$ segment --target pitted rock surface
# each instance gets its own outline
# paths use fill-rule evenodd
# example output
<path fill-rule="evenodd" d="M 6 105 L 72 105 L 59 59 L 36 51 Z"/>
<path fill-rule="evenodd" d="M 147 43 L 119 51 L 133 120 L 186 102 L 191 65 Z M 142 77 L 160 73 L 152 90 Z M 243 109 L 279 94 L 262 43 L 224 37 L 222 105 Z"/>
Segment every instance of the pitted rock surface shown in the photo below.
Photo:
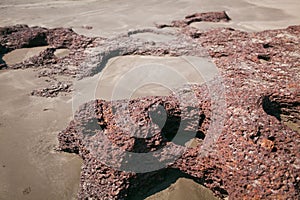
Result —
<path fill-rule="evenodd" d="M 88 134 L 99 135 L 105 135 L 111 143 L 124 150 L 135 152 L 151 152 L 163 147 L 173 141 L 162 131 L 153 127 L 146 131 L 153 132 L 153 137 L 145 140 L 139 140 L 122 131 L 121 127 L 114 123 L 114 115 L 111 102 L 99 100 L 85 104 L 77 113 L 75 118 L 66 129 L 59 134 L 60 149 L 65 151 L 79 153 L 84 160 L 84 164 L 81 175 L 81 187 L 78 195 L 80 199 L 91 197 L 97 199 L 130 199 L 134 193 L 146 198 L 148 192 L 155 184 L 155 180 L 163 180 L 168 170 L 176 169 L 190 176 L 198 182 L 213 190 L 216 195 L 223 197 L 229 195 L 229 199 L 299 199 L 300 165 L 300 133 L 288 127 L 281 118 L 286 115 L 295 123 L 299 125 L 299 98 L 300 94 L 299 81 L 299 47 L 300 26 L 293 26 L 286 29 L 249 33 L 239 31 L 231 29 L 215 29 L 207 31 L 203 31 L 188 27 L 180 29 L 181 33 L 192 38 L 194 45 L 199 45 L 206 48 L 222 75 L 226 99 L 226 108 L 225 123 L 220 136 L 214 146 L 209 149 L 207 154 L 202 154 L 201 144 L 207 135 L 207 128 L 211 121 L 211 101 L 205 85 L 191 85 L 199 101 L 198 112 L 187 116 L 180 116 L 182 111 L 178 109 L 178 103 L 172 95 L 168 97 L 148 97 L 130 101 L 130 114 L 138 123 L 145 124 L 152 123 L 149 114 L 150 105 L 163 105 L 171 119 L 172 128 L 185 118 L 191 119 L 195 115 L 204 116 L 197 127 L 187 127 L 198 130 L 195 139 L 199 142 L 197 147 L 189 148 L 174 162 L 162 169 L 154 172 L 139 174 L 131 172 L 121 172 L 107 165 L 90 152 L 84 142 L 83 138 L 87 132 L 82 124 L 91 120 L 98 128 Z M 143 54 L 144 51 L 132 51 L 127 54 Z M 121 105 L 123 101 L 115 101 L 114 105 Z M 162 51 L 162 54 L 168 55 L 170 51 Z M 104 54 L 99 52 L 100 61 Z M 111 158 L 118 160 L 118 154 Z M 146 53 L 151 55 L 151 50 Z"/>
<path fill-rule="evenodd" d="M 166 97 L 147 97 L 129 101 L 129 111 L 134 123 L 140 125 L 139 132 L 153 136 L 142 140 L 131 135 L 137 130 L 126 127 L 126 123 L 115 123 L 115 116 L 123 114 L 113 112 L 115 106 L 122 106 L 124 101 L 109 102 L 101 100 L 86 103 L 79 109 L 67 128 L 58 134 L 60 150 L 79 154 L 84 160 L 81 175 L 80 190 L 78 194 L 79 199 L 93 198 L 98 199 L 129 199 L 135 195 L 143 198 L 148 196 L 150 191 L 158 181 L 164 181 L 175 171 L 193 179 L 209 188 L 220 197 L 229 196 L 229 199 L 298 199 L 300 195 L 300 156 L 299 111 L 300 99 L 299 72 L 300 51 L 299 46 L 300 26 L 292 26 L 285 29 L 248 33 L 228 28 L 215 29 L 204 31 L 190 27 L 189 24 L 198 21 L 227 21 L 231 19 L 224 13 L 202 13 L 188 16 L 183 20 L 166 26 L 179 28 L 175 39 L 164 43 L 146 42 L 129 36 L 141 32 L 162 32 L 158 30 L 136 30 L 111 39 L 83 37 L 65 28 L 50 29 L 20 25 L 0 28 L 0 57 L 14 49 L 47 45 L 51 46 L 40 54 L 14 66 L 8 66 L 0 59 L 0 67 L 14 69 L 32 67 L 41 69 L 40 76 L 50 77 L 59 74 L 84 77 L 94 75 L 103 69 L 108 59 L 116 56 L 131 55 L 180 56 L 184 55 L 203 56 L 210 55 L 221 73 L 225 90 L 226 106 L 224 118 L 225 122 L 216 143 L 208 149 L 202 148 L 204 140 L 212 136 L 207 132 L 211 122 L 213 102 L 205 84 L 200 86 L 194 85 L 190 86 L 197 97 L 199 103 L 196 107 L 190 108 L 187 99 L 183 109 L 179 108 L 178 101 L 174 95 Z M 198 146 L 189 148 L 177 159 L 158 171 L 142 173 L 119 171 L 97 157 L 97 148 L 115 146 L 125 151 L 139 153 L 154 152 L 168 145 L 171 149 L 177 144 L 183 145 L 184 141 L 173 141 L 179 122 L 185 122 L 185 133 L 189 134 L 190 130 L 194 131 Z M 47 90 L 33 91 L 35 95 L 46 96 L 56 96 L 60 90 L 71 91 L 69 83 L 59 83 L 55 82 Z M 164 107 L 168 117 L 164 127 L 159 126 L 160 122 L 151 120 L 151 115 L 159 115 L 158 106 Z M 59 48 L 66 48 L 70 50 L 70 54 L 62 59 L 54 57 L 54 51 Z M 92 138 L 96 140 L 105 136 L 111 143 L 104 144 L 100 141 L 91 147 L 87 146 L 86 138 Z M 93 57 L 88 59 L 84 52 L 88 47 L 96 47 Z M 119 159 L 123 155 L 111 154 L 111 162 L 121 163 Z M 193 120 L 197 115 L 199 119 L 198 126 L 189 126 L 189 120 Z M 76 66 L 72 71 L 66 67 L 71 64 Z M 214 80 L 210 84 L 215 85 Z"/>

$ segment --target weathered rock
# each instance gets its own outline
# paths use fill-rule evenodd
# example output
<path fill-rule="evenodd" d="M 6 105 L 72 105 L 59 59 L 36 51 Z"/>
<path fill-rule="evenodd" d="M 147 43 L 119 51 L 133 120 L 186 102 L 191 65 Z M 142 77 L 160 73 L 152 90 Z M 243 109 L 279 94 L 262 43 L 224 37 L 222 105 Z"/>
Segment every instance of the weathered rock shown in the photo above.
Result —
<path fill-rule="evenodd" d="M 53 76 L 60 75 L 65 75 L 74 76 L 79 68 L 80 65 L 85 58 L 84 50 L 89 47 L 93 47 L 96 43 L 95 38 L 91 38 L 79 35 L 71 29 L 63 28 L 59 28 L 49 29 L 41 27 L 29 27 L 26 25 L 14 25 L 16 26 L 0 27 L 0 69 L 7 68 L 11 69 L 30 68 L 34 68 L 47 69 L 46 76 L 52 80 L 53 85 L 51 85 L 47 88 L 32 92 L 33 95 L 48 97 L 54 97 L 58 95 L 60 91 L 64 92 L 68 92 L 71 90 L 58 87 L 57 85 L 62 85 Z M 20 63 L 17 63 L 9 66 L 2 59 L 3 55 L 15 49 L 37 47 L 40 46 L 49 46 L 46 50 L 42 51 L 39 55 L 31 57 Z M 62 48 L 69 49 L 70 53 L 62 58 L 59 58 L 54 55 L 55 50 Z M 67 68 L 68 65 L 77 66 L 72 69 Z M 41 77 L 44 73 L 40 73 Z"/>
<path fill-rule="evenodd" d="M 71 83 L 68 83 L 58 82 L 56 83 L 55 83 L 46 88 L 41 89 L 37 90 L 33 90 L 31 93 L 31 95 L 45 97 L 55 97 L 59 94 L 57 93 L 66 92 L 70 92 L 71 90 Z"/>
<path fill-rule="evenodd" d="M 227 22 L 231 20 L 224 10 L 223 12 L 213 12 L 201 13 L 197 13 L 190 15 L 186 16 L 185 19 L 181 20 L 176 20 L 171 22 L 171 24 L 156 24 L 157 28 L 174 27 L 178 27 L 182 28 L 187 26 L 194 22 L 198 22 L 202 21 L 207 22 L 218 22 L 222 21 Z"/>
<path fill-rule="evenodd" d="M 2 54 L 17 48 L 46 44 L 52 46 L 36 57 L 32 57 L 22 64 L 8 67 L 13 68 L 40 67 L 46 69 L 39 74 L 50 77 L 54 74 L 74 75 L 80 72 L 84 77 L 100 72 L 108 59 L 115 56 L 136 54 L 140 55 L 177 56 L 186 55 L 203 56 L 202 47 L 205 47 L 221 72 L 226 96 L 226 113 L 224 127 L 220 131 L 220 136 L 214 146 L 207 150 L 209 154 L 202 154 L 201 142 L 209 136 L 208 129 L 211 123 L 211 108 L 213 104 L 206 86 L 191 86 L 197 97 L 199 103 L 195 108 L 188 107 L 188 98 L 185 106 L 179 109 L 178 102 L 173 96 L 140 98 L 129 102 L 130 113 L 135 123 L 140 124 L 140 134 L 152 134 L 150 138 L 142 139 L 132 136 L 133 129 L 128 129 L 128 123 L 116 124 L 114 118 L 123 114 L 113 112 L 114 107 L 123 105 L 122 101 L 109 102 L 98 100 L 83 105 L 67 128 L 58 135 L 60 149 L 68 152 L 79 153 L 84 160 L 81 176 L 81 184 L 78 196 L 81 200 L 86 198 L 105 199 L 126 199 L 137 193 L 142 197 L 148 196 L 148 192 L 157 182 L 170 178 L 167 174 L 173 170 L 177 170 L 209 188 L 221 197 L 228 195 L 230 199 L 297 199 L 300 194 L 299 188 L 300 182 L 300 134 L 285 124 L 286 120 L 299 126 L 299 68 L 300 54 L 299 46 L 300 26 L 293 26 L 286 29 L 249 33 L 228 29 L 218 29 L 203 31 L 187 26 L 194 21 L 209 21 L 230 20 L 226 14 L 210 14 L 189 15 L 185 20 L 175 22 L 171 25 L 180 28 L 177 38 L 166 43 L 158 43 L 142 42 L 129 37 L 133 32 L 108 40 L 102 40 L 100 49 L 93 66 L 81 66 L 80 70 L 71 71 L 65 68 L 65 63 L 77 65 L 86 58 L 83 52 L 85 48 L 97 45 L 96 39 L 80 36 L 69 29 L 48 29 L 23 25 L 0 28 L 0 46 Z M 188 149 L 176 160 L 160 170 L 147 173 L 136 173 L 120 171 L 110 166 L 97 153 L 98 148 L 104 147 L 109 148 L 112 144 L 123 150 L 130 152 L 141 153 L 155 152 L 167 145 L 182 144 L 186 141 L 172 141 L 178 130 L 178 123 L 195 119 L 200 116 L 198 126 L 185 126 L 185 133 L 192 131 L 199 142 L 198 146 Z M 33 95 L 49 97 L 57 95 L 59 91 L 70 91 L 71 87 L 69 83 L 50 82 L 49 88 L 33 91 Z M 162 106 L 166 109 L 169 119 L 163 128 L 156 126 L 160 121 L 151 121 L 151 115 L 158 115 L 157 106 Z M 70 49 L 70 54 L 64 59 L 56 58 L 53 53 L 58 48 Z M 122 155 L 113 153 L 109 161 L 118 163 Z M 100 141 L 98 145 L 88 146 L 88 139 L 94 136 L 94 141 Z M 111 144 L 101 142 L 104 135 Z"/>
<path fill-rule="evenodd" d="M 69 57 L 63 59 L 58 59 L 54 62 L 63 62 L 73 63 L 84 57 L 83 54 L 83 50 L 88 47 L 92 47 L 95 43 L 95 38 L 91 38 L 79 35 L 72 30 L 73 29 L 61 28 L 49 29 L 41 27 L 29 27 L 26 25 L 15 25 L 17 26 L 0 27 L 0 57 L 2 58 L 3 54 L 11 51 L 15 49 L 23 48 L 27 48 L 41 46 L 50 46 L 48 49 L 41 53 L 41 55 L 35 58 L 31 58 L 25 62 L 21 63 L 11 66 L 4 66 L 7 67 L 17 69 L 17 68 L 36 67 L 53 63 L 53 50 L 60 48 L 68 48 L 72 52 Z M 4 63 L 2 59 L 0 61 Z"/>
<path fill-rule="evenodd" d="M 226 93 L 226 113 L 224 126 L 216 143 L 210 150 L 208 154 L 202 155 L 201 143 L 196 147 L 190 148 L 171 164 L 158 171 L 147 173 L 137 173 L 121 172 L 108 165 L 105 159 L 100 159 L 96 153 L 98 148 L 105 146 L 100 139 L 99 147 L 93 147 L 93 153 L 86 142 L 86 137 L 93 136 L 96 141 L 104 136 L 113 144 L 119 148 L 131 152 L 148 152 L 155 151 L 173 143 L 172 139 L 177 130 L 166 129 L 173 133 L 171 138 L 153 126 L 142 131 L 154 133 L 152 137 L 143 140 L 130 136 L 131 132 L 126 123 L 116 124 L 114 119 L 119 114 L 113 112 L 113 106 L 122 106 L 122 101 L 107 102 L 102 100 L 97 100 L 83 105 L 67 128 L 58 135 L 60 147 L 64 151 L 79 153 L 84 160 L 84 164 L 81 175 L 81 187 L 78 195 L 81 200 L 89 197 L 97 199 L 129 199 L 134 192 L 147 197 L 147 191 L 156 184 L 156 180 L 164 181 L 166 171 L 173 169 L 178 169 L 211 189 L 221 197 L 228 195 L 230 199 L 297 199 L 300 194 L 299 188 L 300 180 L 300 134 L 284 124 L 280 117 L 285 114 L 292 119 L 299 119 L 299 66 L 300 56 L 299 47 L 300 26 L 293 26 L 286 29 L 249 33 L 227 29 L 217 29 L 206 31 L 197 30 L 187 26 L 181 29 L 182 33 L 192 37 L 194 44 L 205 46 L 222 74 Z M 130 114 L 136 123 L 147 124 L 153 123 L 149 117 L 149 109 L 156 105 L 164 105 L 173 128 L 183 119 L 193 119 L 193 115 L 204 116 L 204 121 L 199 120 L 198 127 L 188 127 L 196 131 L 200 141 L 205 137 L 209 137 L 207 130 L 211 121 L 211 102 L 206 86 L 192 86 L 199 102 L 195 113 L 193 108 L 190 115 L 183 115 L 182 110 L 178 110 L 178 103 L 173 96 L 165 97 L 149 97 L 129 101 Z M 129 45 L 127 50 L 118 54 L 155 54 L 158 52 L 146 47 L 138 49 L 133 44 L 127 43 Z M 162 43 L 161 55 L 181 55 L 180 48 L 167 50 Z M 113 154 L 110 159 L 119 162 L 120 155 Z M 106 54 L 102 52 L 99 57 L 99 62 Z M 262 59 L 260 55 L 268 55 L 269 59 Z M 177 42 L 170 42 L 171 46 L 177 46 Z M 190 55 L 193 51 L 186 51 L 186 55 Z M 93 74 L 91 71 L 85 75 Z"/>

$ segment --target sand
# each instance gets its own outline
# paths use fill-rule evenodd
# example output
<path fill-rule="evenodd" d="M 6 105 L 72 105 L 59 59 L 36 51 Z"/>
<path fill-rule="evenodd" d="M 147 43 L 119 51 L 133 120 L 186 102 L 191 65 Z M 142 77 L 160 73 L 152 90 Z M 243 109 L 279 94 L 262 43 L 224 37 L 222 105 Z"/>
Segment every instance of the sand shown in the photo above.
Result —
<path fill-rule="evenodd" d="M 218 198 L 214 197 L 213 193 L 211 191 L 190 179 L 184 178 L 179 178 L 176 182 L 166 189 L 149 197 L 146 198 L 146 200 L 162 200 L 160 199 L 169 200 L 181 200 L 185 199 L 192 200 L 218 200 Z"/>
<path fill-rule="evenodd" d="M 176 57 L 139 56 L 121 56 L 110 59 L 105 68 L 98 76 L 97 86 L 95 94 L 97 98 L 108 100 L 129 99 L 152 95 L 165 96 L 169 95 L 173 89 L 181 86 L 186 83 L 195 83 L 200 84 L 204 82 L 203 79 L 199 73 L 195 68 L 182 58 Z M 114 89 L 118 88 L 118 90 Z"/>
<path fill-rule="evenodd" d="M 54 53 L 55 56 L 59 58 L 62 58 L 69 55 L 70 51 L 69 49 L 57 49 Z"/>
<path fill-rule="evenodd" d="M 223 6 L 224 10 L 225 10 L 232 20 L 228 23 L 215 23 L 197 22 L 192 24 L 193 27 L 201 29 L 208 29 L 214 27 L 231 27 L 240 30 L 249 32 L 258 31 L 269 30 L 273 29 L 284 28 L 290 25 L 294 25 L 299 24 L 300 20 L 300 16 L 299 12 L 300 6 L 299 2 L 295 0 L 282 1 L 276 0 L 277 1 L 267 0 L 260 1 L 256 0 L 248 0 L 244 1 L 223 1 L 223 3 L 228 2 L 228 4 Z M 214 1 L 211 1 L 213 5 Z"/>
<path fill-rule="evenodd" d="M 75 197 L 79 182 L 80 167 L 82 162 L 79 156 L 65 153 L 56 152 L 54 149 L 57 144 L 56 134 L 67 125 L 71 118 L 71 108 L 70 103 L 71 95 L 55 98 L 48 98 L 34 97 L 29 95 L 32 90 L 40 87 L 46 85 L 45 79 L 35 77 L 37 73 L 30 69 L 27 70 L 5 71 L 0 71 L 0 86 L 1 90 L 0 101 L 0 169 L 0 199 L 71 199 Z"/>
<path fill-rule="evenodd" d="M 288 1 L 274 0 L 251 1 L 249 0 L 226 0 L 222 1 L 216 0 L 182 0 L 178 1 L 166 0 L 167 1 L 151 0 L 142 2 L 138 0 L 132 0 L 128 1 L 116 0 L 111 1 L 105 0 L 100 1 L 96 0 L 75 0 L 53 1 L 29 0 L 25 2 L 21 0 L 2 0 L 0 3 L 0 26 L 9 25 L 20 23 L 31 25 L 36 25 L 50 27 L 73 27 L 78 33 L 93 36 L 103 36 L 108 37 L 126 30 L 139 28 L 152 27 L 154 22 L 167 23 L 175 19 L 181 19 L 185 16 L 194 12 L 217 11 L 225 10 L 233 20 L 230 24 L 232 27 L 250 31 L 259 30 L 281 28 L 291 25 L 300 23 L 300 5 L 298 0 L 286 0 Z M 93 27 L 92 29 L 86 29 L 87 25 Z M 205 23 L 201 23 L 199 26 L 205 25 Z"/>
<path fill-rule="evenodd" d="M 13 65 L 21 62 L 24 61 L 29 58 L 33 56 L 39 55 L 40 52 L 46 49 L 47 49 L 48 46 L 41 46 L 43 47 L 25 48 L 17 49 L 12 51 L 8 53 L 3 56 L 3 60 L 9 65 Z"/>
<path fill-rule="evenodd" d="M 38 89 L 47 84 L 44 78 L 40 79 L 36 77 L 37 72 L 30 70 L 0 71 L 0 86 L 1 90 L 0 103 L 0 195 L 1 199 L 71 199 L 76 196 L 79 180 L 81 161 L 78 156 L 54 151 L 57 141 L 56 137 L 58 132 L 66 127 L 72 116 L 71 94 L 54 98 L 47 98 L 33 97 L 28 94 L 34 89 Z M 133 0 L 128 1 L 116 0 L 111 1 L 105 0 L 101 1 L 93 0 L 75 0 L 53 1 L 29 0 L 25 2 L 21 0 L 1 0 L 0 5 L 0 26 L 20 24 L 27 24 L 31 26 L 62 27 L 72 27 L 76 32 L 89 36 L 97 36 L 110 37 L 121 32 L 138 28 L 153 27 L 154 22 L 167 23 L 175 19 L 181 19 L 185 16 L 194 12 L 217 11 L 225 10 L 233 20 L 228 23 L 195 23 L 191 25 L 200 29 L 216 26 L 221 27 L 225 26 L 248 31 L 258 31 L 268 29 L 284 28 L 289 25 L 300 24 L 300 5 L 298 0 L 281 1 L 277 0 L 253 0 L 249 1 L 231 0 L 224 1 L 214 0 L 202 0 L 198 1 L 192 0 L 168 1 L 151 0 L 147 1 Z M 157 194 L 154 198 L 165 196 L 165 200 L 180 195 L 178 192 L 183 189 L 191 198 L 197 198 L 202 195 L 198 186 L 188 180 L 180 180 L 172 187 L 175 190 L 167 189 L 165 194 Z M 29 55 L 29 49 L 15 51 L 3 58 L 10 63 L 19 62 Z M 150 85 L 140 89 L 140 95 L 154 94 L 158 95 L 170 93 L 168 89 Z M 122 73 L 110 67 L 106 69 L 110 72 L 105 77 L 108 84 L 120 78 Z M 165 41 L 169 39 L 152 35 L 142 34 L 138 36 L 149 40 Z M 194 185 L 190 188 L 183 188 L 175 185 L 177 184 Z M 66 51 L 61 51 L 56 54 L 63 57 L 69 53 Z M 115 62 L 128 63 L 128 58 L 123 58 Z M 138 91 L 133 96 L 139 96 Z M 34 50 L 33 55 L 39 52 Z M 90 25 L 92 29 L 85 28 Z"/>

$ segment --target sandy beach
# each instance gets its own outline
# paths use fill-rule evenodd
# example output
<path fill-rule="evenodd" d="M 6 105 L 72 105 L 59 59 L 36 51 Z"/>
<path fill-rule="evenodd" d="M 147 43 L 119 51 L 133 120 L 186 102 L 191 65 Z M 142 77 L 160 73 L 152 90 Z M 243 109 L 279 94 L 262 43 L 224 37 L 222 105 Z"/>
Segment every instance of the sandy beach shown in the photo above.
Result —
<path fill-rule="evenodd" d="M 63 1 L 52 1 L 44 2 L 39 0 L 21 1 L 10 1 L 6 0 L 0 2 L 1 18 L 0 24 L 3 26 L 17 24 L 27 24 L 31 26 L 60 27 L 71 27 L 80 34 L 84 34 L 92 36 L 99 36 L 108 37 L 129 29 L 135 29 L 148 27 L 152 27 L 154 23 L 166 23 L 176 19 L 181 19 L 189 13 L 215 11 L 221 11 L 225 10 L 233 20 L 228 26 L 244 30 L 255 31 L 259 31 L 269 29 L 283 28 L 300 23 L 299 14 L 299 3 L 295 0 L 282 1 L 278 0 L 274 1 L 269 0 L 259 1 L 248 1 L 230 0 L 222 1 L 214 0 L 210 1 L 206 0 L 196 1 L 192 0 L 172 1 L 170 0 L 162 2 L 157 0 L 153 0 L 141 3 L 137 0 L 128 1 L 124 2 L 119 0 L 109 1 L 86 0 L 78 1 L 71 0 Z M 90 26 L 94 28 L 88 30 L 84 27 Z M 164 11 L 167 7 L 168 12 Z M 203 23 L 197 25 L 202 26 Z"/>
<path fill-rule="evenodd" d="M 79 187 L 82 160 L 79 155 L 56 151 L 58 145 L 57 134 L 66 128 L 68 124 L 73 118 L 74 107 L 72 100 L 73 96 L 72 92 L 59 94 L 58 96 L 51 98 L 32 96 L 31 91 L 49 86 L 49 78 L 38 76 L 42 69 L 1 69 L 0 74 L 0 86 L 1 90 L 0 107 L 0 199 L 6 200 L 13 199 L 77 199 L 77 194 Z M 45 1 L 37 0 L 30 0 L 25 2 L 20 0 L 1 0 L 0 5 L 0 27 L 22 24 L 52 28 L 58 27 L 71 28 L 77 33 L 90 37 L 104 37 L 109 38 L 133 29 L 154 28 L 156 23 L 169 23 L 173 20 L 182 19 L 187 15 L 198 12 L 219 11 L 225 11 L 232 20 L 228 23 L 222 22 L 213 23 L 207 22 L 195 22 L 190 26 L 203 30 L 219 27 L 229 27 L 248 32 L 285 28 L 291 25 L 300 25 L 300 3 L 296 0 L 281 1 L 277 0 L 248 1 L 233 0 L 229 1 L 205 0 L 197 1 L 193 0 L 165 1 L 152 0 L 143 2 L 136 0 L 125 1 L 117 0 L 110 1 L 84 0 Z M 119 79 L 135 65 L 139 65 L 150 62 L 159 65 L 175 65 L 174 69 L 178 74 L 182 68 L 188 68 L 186 62 L 174 57 L 162 58 L 163 57 L 130 55 L 110 59 L 102 73 L 101 83 L 98 87 L 97 98 L 110 100 L 112 90 Z M 182 199 L 189 195 L 189 199 L 215 199 L 214 195 L 189 179 L 181 178 L 167 189 L 148 198 L 149 200 L 160 199 Z M 31 49 L 24 48 L 15 50 L 11 55 L 4 55 L 3 59 L 8 66 L 19 63 L 43 51 L 49 46 L 44 46 Z M 169 89 L 153 84 L 138 89 L 132 94 L 131 98 L 150 96 L 165 96 L 171 93 Z M 134 36 L 146 41 L 164 42 L 168 41 L 170 37 L 153 35 L 146 33 Z M 201 77 L 196 76 L 194 70 L 187 70 L 182 73 L 192 83 L 203 83 Z M 65 75 L 58 75 L 54 77 L 59 81 L 74 81 L 76 78 Z M 70 53 L 69 50 L 62 49 L 56 52 L 56 56 L 62 58 Z M 90 77 L 77 82 L 83 87 L 89 85 Z M 173 87 L 180 87 L 180 83 L 170 77 L 166 81 L 171 82 Z M 126 85 L 124 85 L 124 93 L 122 97 L 126 97 Z M 175 32 L 174 28 L 165 30 Z M 186 184 L 191 186 L 185 188 Z"/>
<path fill-rule="evenodd" d="M 32 89 L 37 88 L 46 83 L 44 79 L 40 78 L 36 78 L 36 72 L 30 69 L 28 70 L 2 71 L 0 76 L 1 84 L 1 124 L 0 128 L 1 132 L 1 179 L 1 199 L 41 199 L 47 197 L 47 199 L 70 199 L 76 196 L 76 192 L 78 185 L 81 161 L 76 155 L 57 153 L 54 149 L 57 142 L 56 138 L 57 132 L 64 128 L 72 117 L 72 112 L 70 102 L 71 96 L 69 95 L 53 99 L 42 98 L 29 96 Z"/>

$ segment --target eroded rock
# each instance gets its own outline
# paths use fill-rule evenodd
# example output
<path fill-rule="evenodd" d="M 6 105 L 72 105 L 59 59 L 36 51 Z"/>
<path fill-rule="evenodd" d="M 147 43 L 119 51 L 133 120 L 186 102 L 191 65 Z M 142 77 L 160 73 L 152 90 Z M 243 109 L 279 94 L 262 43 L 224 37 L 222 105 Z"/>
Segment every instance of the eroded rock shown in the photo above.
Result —
<path fill-rule="evenodd" d="M 194 22 L 202 22 L 200 21 L 209 22 L 221 22 L 219 21 L 227 22 L 231 20 L 230 18 L 225 11 L 221 12 L 213 12 L 201 13 L 197 13 L 190 15 L 186 16 L 185 19 L 181 20 L 176 20 L 171 22 L 171 24 L 156 24 L 157 28 L 174 27 L 178 27 L 183 28 L 189 25 Z"/>
<path fill-rule="evenodd" d="M 293 26 L 286 29 L 249 33 L 228 29 L 216 29 L 208 31 L 202 31 L 187 26 L 180 31 L 194 39 L 192 43 L 204 46 L 208 51 L 221 73 L 223 78 L 226 96 L 226 113 L 224 127 L 220 130 L 221 134 L 215 144 L 208 149 L 209 154 L 202 154 L 201 142 L 195 147 L 187 149 L 179 158 L 160 170 L 147 173 L 139 173 L 120 171 L 108 164 L 106 159 L 99 159 L 96 151 L 113 144 L 119 148 L 131 152 L 155 152 L 167 145 L 175 142 L 157 127 L 151 126 L 144 131 L 153 133 L 153 137 L 142 140 L 131 136 L 126 123 L 116 124 L 114 120 L 118 114 L 112 112 L 112 104 L 122 107 L 122 101 L 107 102 L 102 100 L 97 100 L 83 105 L 70 125 L 58 135 L 61 150 L 79 153 L 84 160 L 84 164 L 81 175 L 81 187 L 78 195 L 80 199 L 88 198 L 105 199 L 126 199 L 134 190 L 142 193 L 152 187 L 156 180 L 164 180 L 165 170 L 176 169 L 189 175 L 209 188 L 221 198 L 229 195 L 229 199 L 294 199 L 299 197 L 300 165 L 300 136 L 298 132 L 291 129 L 280 120 L 281 114 L 285 113 L 292 118 L 298 119 L 299 91 L 299 59 L 294 52 L 298 53 L 300 26 Z M 198 139 L 210 137 L 207 132 L 211 119 L 211 106 L 216 102 L 211 102 L 206 86 L 192 86 L 199 102 L 198 112 L 190 112 L 191 115 L 183 115 L 174 97 L 148 97 L 129 101 L 130 113 L 137 124 L 141 122 L 141 128 L 145 124 L 153 123 L 148 116 L 150 107 L 157 104 L 163 105 L 171 119 L 173 134 L 177 132 L 176 124 L 185 119 L 193 119 L 193 116 L 204 116 L 204 121 L 199 120 L 198 127 L 185 127 L 197 131 L 201 135 Z M 133 45 L 128 50 L 117 54 L 154 54 L 158 51 L 145 50 L 145 48 L 138 49 Z M 94 136 L 93 141 L 101 141 L 91 149 L 87 144 L 85 136 Z M 110 158 L 120 164 L 121 155 L 114 153 Z M 171 51 L 162 49 L 161 55 L 169 55 Z M 259 59 L 259 55 L 269 55 L 270 59 Z M 104 135 L 110 143 L 101 143 Z M 171 54 L 180 56 L 179 52 L 174 49 Z M 86 124 L 92 125 L 87 132 Z M 99 59 L 106 54 L 100 53 Z M 187 55 L 194 51 L 185 51 Z M 166 101 L 171 103 L 166 106 Z"/>

